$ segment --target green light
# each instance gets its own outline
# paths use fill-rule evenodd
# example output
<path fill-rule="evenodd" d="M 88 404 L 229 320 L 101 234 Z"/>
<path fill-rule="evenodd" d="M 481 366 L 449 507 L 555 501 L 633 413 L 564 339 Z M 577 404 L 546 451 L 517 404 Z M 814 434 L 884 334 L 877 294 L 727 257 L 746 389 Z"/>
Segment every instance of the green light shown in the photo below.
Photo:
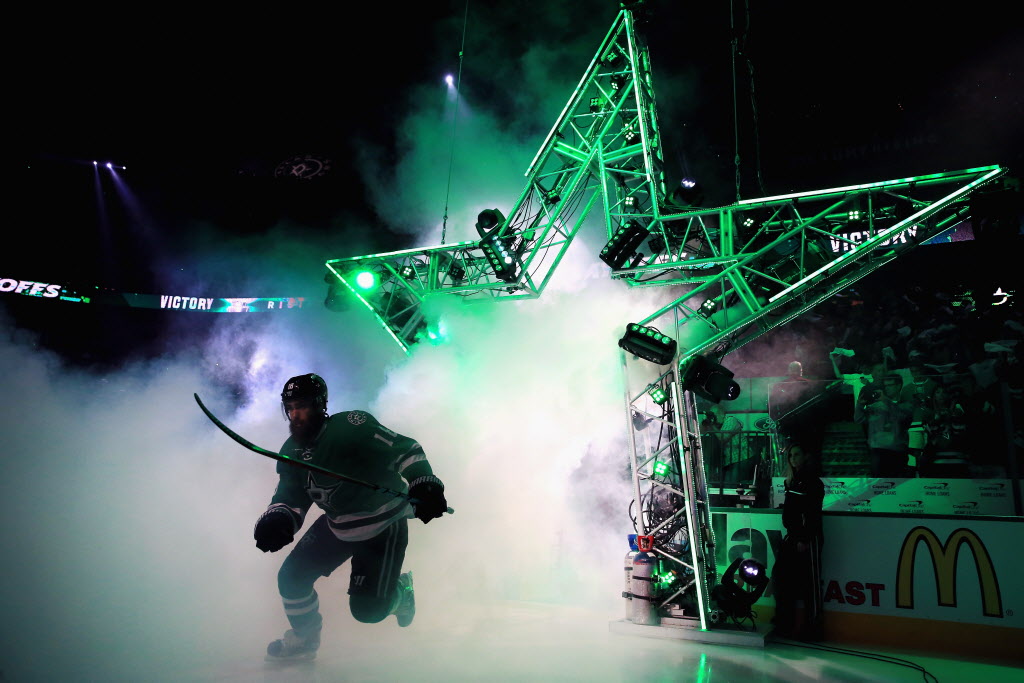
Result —
<path fill-rule="evenodd" d="M 647 393 L 657 405 L 663 405 L 667 400 L 667 393 L 659 386 L 654 385 L 650 388 Z"/>
<path fill-rule="evenodd" d="M 356 277 L 356 284 L 361 288 L 365 290 L 371 289 L 377 285 L 377 276 L 371 271 L 360 271 Z"/>
<path fill-rule="evenodd" d="M 664 566 L 659 561 L 659 570 L 653 574 L 652 581 L 659 590 L 667 590 L 674 582 L 677 576 L 670 570 L 665 570 Z"/>
<path fill-rule="evenodd" d="M 664 476 L 669 470 L 669 464 L 659 461 L 654 464 L 654 474 L 657 476 Z"/>
<path fill-rule="evenodd" d="M 437 345 L 447 343 L 449 339 L 446 326 L 441 320 L 435 323 L 431 323 L 426 325 L 422 333 L 430 344 Z"/>

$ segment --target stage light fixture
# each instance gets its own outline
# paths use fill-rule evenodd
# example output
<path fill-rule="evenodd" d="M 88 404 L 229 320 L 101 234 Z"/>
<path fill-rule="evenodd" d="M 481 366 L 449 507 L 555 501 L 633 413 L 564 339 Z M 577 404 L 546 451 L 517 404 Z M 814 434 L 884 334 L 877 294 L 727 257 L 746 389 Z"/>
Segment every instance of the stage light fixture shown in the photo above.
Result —
<path fill-rule="evenodd" d="M 653 471 L 656 476 L 663 476 L 667 474 L 670 468 L 668 463 L 656 461 L 654 466 Z"/>
<path fill-rule="evenodd" d="M 447 271 L 449 277 L 453 283 L 458 284 L 462 282 L 465 279 L 466 273 L 465 269 L 454 261 L 449 264 Z"/>
<path fill-rule="evenodd" d="M 496 277 L 504 282 L 513 283 L 517 280 L 519 268 L 518 257 L 509 249 L 509 238 L 499 238 L 496 229 L 495 233 L 480 241 L 480 246 Z"/>
<path fill-rule="evenodd" d="M 358 272 L 355 277 L 356 286 L 364 290 L 370 290 L 375 288 L 379 284 L 379 280 L 377 274 L 370 270 L 364 270 Z"/>
<path fill-rule="evenodd" d="M 622 88 L 626 81 L 626 74 L 616 74 L 610 77 L 610 83 L 613 90 L 618 90 Z"/>
<path fill-rule="evenodd" d="M 422 272 L 426 267 L 426 263 L 419 260 L 415 260 L 408 264 L 401 266 L 398 271 L 399 275 L 404 279 L 409 280 L 413 280 L 417 278 L 417 268 Z"/>
<path fill-rule="evenodd" d="M 505 217 L 497 208 L 481 210 L 476 223 L 476 228 L 482 239 L 479 245 L 497 277 L 505 282 L 512 283 L 517 280 L 519 268 L 518 255 L 511 249 L 515 236 L 500 237 L 499 234 L 505 223 Z"/>
<path fill-rule="evenodd" d="M 668 395 L 662 387 L 658 385 L 651 385 L 647 392 L 655 404 L 662 405 L 668 400 Z"/>
<path fill-rule="evenodd" d="M 613 48 L 613 49 L 606 53 L 601 59 L 602 64 L 608 67 L 619 64 L 622 62 L 620 54 Z"/>
<path fill-rule="evenodd" d="M 698 207 L 703 203 L 704 197 L 704 191 L 702 187 L 695 179 L 687 177 L 682 179 L 679 185 L 669 194 L 668 203 L 679 208 Z"/>
<path fill-rule="evenodd" d="M 492 209 L 485 209 L 479 213 L 475 226 L 481 238 L 487 237 L 492 230 L 497 227 L 501 227 L 505 222 L 505 218 L 502 212 L 496 208 Z"/>
<path fill-rule="evenodd" d="M 685 365 L 682 371 L 681 385 L 682 391 L 691 391 L 698 396 L 714 403 L 718 403 L 722 400 L 735 400 L 740 394 L 740 386 L 733 379 L 734 374 L 719 364 L 701 355 L 697 355 L 690 359 Z"/>
<path fill-rule="evenodd" d="M 616 231 L 600 253 L 599 258 L 612 268 L 617 269 L 624 267 L 636 254 L 636 249 L 649 235 L 649 230 L 638 221 L 631 219 L 621 225 Z"/>
<path fill-rule="evenodd" d="M 850 201 L 847 205 L 847 209 L 844 214 L 839 214 L 838 219 L 841 224 L 845 222 L 844 229 L 847 231 L 865 231 L 868 227 L 868 222 L 870 218 L 870 212 L 866 210 L 865 203 L 858 198 Z"/>
<path fill-rule="evenodd" d="M 712 298 L 708 298 L 700 305 L 700 310 L 703 314 L 708 315 L 713 314 L 717 310 L 718 306 L 717 302 Z"/>
<path fill-rule="evenodd" d="M 480 245 L 496 276 L 504 282 L 511 283 L 516 281 L 518 273 L 518 263 L 514 254 L 509 250 L 505 240 L 499 239 L 496 235 L 481 241 Z"/>
<path fill-rule="evenodd" d="M 647 418 L 642 414 L 634 409 L 631 409 L 631 419 L 634 429 L 641 432 L 651 422 L 651 418 Z"/>
<path fill-rule="evenodd" d="M 745 559 L 741 557 L 734 560 L 723 575 L 721 583 L 712 589 L 711 597 L 717 607 L 711 614 L 711 622 L 719 625 L 724 624 L 729 617 L 735 620 L 750 618 L 752 605 L 763 595 L 769 581 L 766 568 L 764 564 L 752 558 Z M 736 580 L 737 571 L 739 575 L 739 584 Z"/>
<path fill-rule="evenodd" d="M 740 563 L 739 570 L 740 575 L 744 582 L 753 586 L 758 586 L 767 585 L 768 579 L 766 567 L 758 561 L 752 558 L 749 558 Z"/>
<path fill-rule="evenodd" d="M 636 356 L 657 364 L 664 365 L 672 361 L 676 353 L 677 345 L 676 341 L 665 335 L 655 328 L 632 323 L 626 326 L 625 335 L 617 342 L 620 348 Z"/>
<path fill-rule="evenodd" d="M 623 127 L 621 133 L 628 144 L 629 143 L 633 143 L 638 134 L 633 125 L 630 124 Z"/>

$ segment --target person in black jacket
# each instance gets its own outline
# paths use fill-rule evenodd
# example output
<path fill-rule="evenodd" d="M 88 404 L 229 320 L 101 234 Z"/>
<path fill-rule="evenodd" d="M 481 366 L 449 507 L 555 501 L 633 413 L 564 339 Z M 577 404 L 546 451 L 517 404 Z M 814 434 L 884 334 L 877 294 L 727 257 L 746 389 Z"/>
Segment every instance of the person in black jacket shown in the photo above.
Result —
<path fill-rule="evenodd" d="M 823 541 L 822 522 L 822 506 L 824 495 L 824 485 L 818 476 L 816 461 L 799 443 L 793 443 L 787 451 L 788 475 L 785 481 L 785 497 L 782 516 L 786 534 L 780 547 L 772 575 L 776 602 L 775 635 L 800 639 L 822 639 L 820 568 L 820 558 Z"/>

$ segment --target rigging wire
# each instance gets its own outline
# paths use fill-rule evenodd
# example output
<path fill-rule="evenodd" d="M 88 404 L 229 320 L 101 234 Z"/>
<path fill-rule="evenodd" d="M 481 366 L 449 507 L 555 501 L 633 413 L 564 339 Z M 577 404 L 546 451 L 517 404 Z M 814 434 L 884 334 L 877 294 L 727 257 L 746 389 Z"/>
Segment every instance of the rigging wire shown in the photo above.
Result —
<path fill-rule="evenodd" d="M 741 56 L 747 68 L 755 155 L 755 170 L 758 186 L 763 196 L 768 195 L 764 185 L 761 163 L 759 132 L 759 118 L 756 100 L 754 72 L 753 62 L 745 51 L 750 29 L 750 0 L 744 0 L 745 23 L 741 34 L 736 31 L 734 13 L 734 1 L 730 1 L 730 24 L 731 36 L 734 132 L 735 157 L 734 155 L 736 200 L 741 201 L 741 160 L 739 145 L 738 101 L 736 64 L 737 56 Z"/>
<path fill-rule="evenodd" d="M 750 92 L 750 100 L 752 115 L 753 131 L 755 147 L 755 168 L 759 188 L 763 196 L 767 196 L 768 194 L 764 184 L 762 172 L 761 161 L 759 133 L 759 119 L 756 101 L 754 71 L 754 67 L 752 61 L 745 51 L 741 51 L 746 62 L 748 71 Z M 750 5 L 749 0 L 745 0 L 746 14 L 746 21 L 745 36 L 749 32 L 750 24 Z"/>
<path fill-rule="evenodd" d="M 458 75 L 455 88 L 456 92 L 456 99 L 452 125 L 449 166 L 443 221 L 441 240 L 442 246 L 445 242 L 453 165 L 460 96 L 461 78 L 462 73 L 465 43 L 468 21 L 468 14 L 469 0 L 466 0 L 462 38 L 459 54 L 459 64 Z"/>
<path fill-rule="evenodd" d="M 734 155 L 736 200 L 737 202 L 741 200 L 741 196 L 740 187 L 741 183 L 738 123 L 738 112 L 736 78 L 736 58 L 738 50 L 738 38 L 736 33 L 734 15 L 734 2 L 730 0 L 730 22 L 731 44 L 731 59 L 733 106 L 734 130 L 734 141 L 735 157 Z"/>

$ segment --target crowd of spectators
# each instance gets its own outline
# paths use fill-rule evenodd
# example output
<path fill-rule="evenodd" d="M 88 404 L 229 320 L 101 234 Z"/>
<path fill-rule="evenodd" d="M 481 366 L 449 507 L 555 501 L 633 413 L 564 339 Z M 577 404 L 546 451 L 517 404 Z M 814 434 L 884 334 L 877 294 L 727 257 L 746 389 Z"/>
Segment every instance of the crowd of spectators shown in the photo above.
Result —
<path fill-rule="evenodd" d="M 1024 376 L 1021 359 L 1024 348 L 1024 305 L 1014 299 L 1015 291 L 1005 292 L 1005 298 L 985 292 L 917 286 L 895 293 L 876 286 L 874 290 L 849 288 L 784 327 L 771 347 L 776 368 L 787 368 L 787 376 L 773 390 L 775 397 L 780 386 L 803 394 L 801 400 L 827 389 L 853 395 L 851 419 L 862 426 L 867 444 L 868 475 L 877 476 L 963 476 L 992 477 L 1009 476 L 1020 464 L 1009 460 L 1024 454 Z M 804 389 L 795 379 L 809 379 L 813 389 Z M 821 433 L 821 419 L 816 415 L 809 420 Z M 763 351 L 743 349 L 751 359 Z M 794 362 L 798 367 L 799 378 L 794 378 Z"/>
<path fill-rule="evenodd" d="M 900 295 L 875 297 L 870 305 L 855 289 L 833 301 L 822 310 L 822 319 L 829 322 L 836 344 L 830 355 L 833 377 L 862 384 L 855 402 L 855 420 L 867 426 L 873 475 L 919 474 L 1005 476 L 1011 446 L 1024 449 L 1021 427 L 1024 422 L 1024 407 L 1021 400 L 1024 381 L 1020 359 L 1024 329 L 1021 312 L 1009 295 L 997 306 L 988 292 L 942 291 L 915 287 Z M 899 458 L 886 460 L 878 448 L 900 453 Z"/>

